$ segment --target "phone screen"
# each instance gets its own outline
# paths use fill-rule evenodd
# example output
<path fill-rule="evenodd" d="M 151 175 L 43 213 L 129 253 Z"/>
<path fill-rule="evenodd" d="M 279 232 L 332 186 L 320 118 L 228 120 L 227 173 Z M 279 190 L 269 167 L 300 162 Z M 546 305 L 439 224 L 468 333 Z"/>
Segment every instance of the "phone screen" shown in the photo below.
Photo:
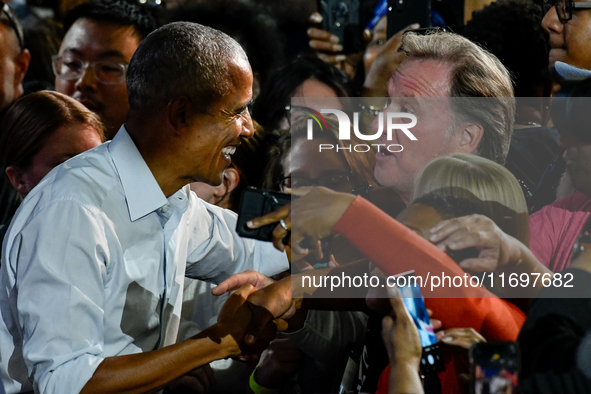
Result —
<path fill-rule="evenodd" d="M 478 394 L 508 394 L 517 393 L 518 377 L 518 368 L 519 364 L 517 347 L 515 343 L 509 342 L 502 342 L 500 343 L 480 343 L 473 346 L 470 350 L 470 357 L 472 365 L 473 374 L 472 378 L 473 384 L 473 393 Z"/>
<path fill-rule="evenodd" d="M 359 368 L 359 359 L 354 359 L 353 357 L 349 356 L 346 364 L 342 380 L 339 386 L 338 394 L 343 394 L 355 389 L 355 386 Z"/>
<path fill-rule="evenodd" d="M 432 26 L 431 19 L 431 0 L 388 0 L 387 27 L 387 37 L 389 38 L 409 25 L 413 23 L 417 23 L 424 28 Z"/>
<path fill-rule="evenodd" d="M 408 278 L 414 277 L 414 271 L 410 271 L 396 276 L 404 276 L 408 280 L 404 281 L 397 280 L 397 284 L 406 283 L 407 285 L 398 287 L 404 303 L 416 326 L 417 326 L 423 349 L 420 367 L 422 375 L 432 374 L 443 371 L 445 368 L 441 358 L 439 346 L 425 304 L 424 299 L 419 288 L 414 280 Z"/>
<path fill-rule="evenodd" d="M 475 368 L 476 379 L 475 384 L 475 393 L 480 394 L 505 394 L 516 393 L 517 381 L 517 375 L 515 371 L 510 371 L 505 369 L 485 368 L 477 365 Z"/>
<path fill-rule="evenodd" d="M 363 50 L 363 44 L 362 40 L 363 36 L 360 21 L 360 0 L 318 0 L 317 7 L 323 18 L 323 29 L 338 37 L 340 43 L 344 46 L 343 53 L 355 53 Z"/>
<path fill-rule="evenodd" d="M 422 347 L 427 347 L 436 344 L 437 340 L 421 293 L 420 288 L 415 285 L 411 286 L 400 287 L 399 289 L 403 298 L 405 305 L 418 329 Z"/>

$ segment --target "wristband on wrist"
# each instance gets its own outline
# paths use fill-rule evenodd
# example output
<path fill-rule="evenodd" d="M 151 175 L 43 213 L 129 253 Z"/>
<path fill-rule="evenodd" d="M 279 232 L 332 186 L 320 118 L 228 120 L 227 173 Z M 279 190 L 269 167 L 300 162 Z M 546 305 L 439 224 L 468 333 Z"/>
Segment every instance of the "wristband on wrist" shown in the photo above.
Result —
<path fill-rule="evenodd" d="M 267 388 L 262 386 L 257 383 L 254 377 L 255 373 L 258 368 L 258 365 L 254 370 L 250 376 L 249 383 L 250 389 L 256 394 L 271 394 L 275 392 L 275 390 L 273 389 Z"/>

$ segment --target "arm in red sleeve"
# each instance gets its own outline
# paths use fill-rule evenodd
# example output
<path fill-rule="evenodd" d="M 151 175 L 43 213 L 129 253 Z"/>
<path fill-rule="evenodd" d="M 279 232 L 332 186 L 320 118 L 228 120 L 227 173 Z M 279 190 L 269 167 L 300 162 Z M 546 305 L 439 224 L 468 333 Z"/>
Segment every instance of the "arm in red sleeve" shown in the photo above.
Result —
<path fill-rule="evenodd" d="M 393 275 L 412 270 L 425 281 L 421 289 L 426 301 L 427 307 L 433 310 L 436 317 L 442 321 L 444 328 L 461 327 L 472 327 L 489 340 L 515 340 L 526 316 L 516 307 L 509 302 L 498 298 L 483 287 L 464 286 L 464 278 L 461 287 L 452 287 L 453 277 L 463 277 L 467 274 L 448 256 L 435 246 L 361 197 L 357 197 L 333 228 L 333 232 L 342 234 L 366 255 L 388 275 Z M 445 287 L 430 287 L 445 276 L 450 277 L 449 281 L 445 278 Z"/>

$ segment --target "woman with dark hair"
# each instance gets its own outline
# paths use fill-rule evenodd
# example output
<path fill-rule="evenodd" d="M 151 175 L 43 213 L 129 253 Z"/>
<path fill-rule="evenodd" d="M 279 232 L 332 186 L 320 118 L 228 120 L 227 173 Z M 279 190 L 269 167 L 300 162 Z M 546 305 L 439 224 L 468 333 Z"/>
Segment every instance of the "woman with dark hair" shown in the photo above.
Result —
<path fill-rule="evenodd" d="M 344 72 L 324 62 L 315 56 L 303 55 L 278 70 L 271 76 L 263 87 L 253 106 L 252 116 L 265 130 L 270 131 L 289 128 L 289 118 L 288 113 L 290 106 L 290 98 L 295 97 L 350 97 L 349 80 Z"/>
<path fill-rule="evenodd" d="M 344 148 L 362 143 L 353 134 L 350 140 L 344 141 L 338 139 L 339 124 L 327 116 L 326 121 L 329 130 L 321 130 L 313 123 L 314 141 L 307 140 L 307 124 L 305 118 L 295 121 L 289 132 L 282 134 L 270 153 L 270 161 L 266 171 L 265 188 L 286 192 L 293 187 L 309 186 L 318 184 L 337 191 L 352 192 L 379 186 L 372 173 L 375 166 L 375 155 L 371 152 L 355 152 Z M 309 176 L 310 171 L 319 172 L 319 178 L 302 180 L 302 176 Z M 335 148 L 318 152 L 320 144 L 331 145 Z M 342 177 L 325 177 L 332 174 L 346 175 Z M 298 168 L 293 167 L 299 162 Z M 340 151 L 335 150 L 338 145 Z"/>
<path fill-rule="evenodd" d="M 25 197 L 53 168 L 76 155 L 99 145 L 105 140 L 104 127 L 98 116 L 75 100 L 65 95 L 50 91 L 41 91 L 23 96 L 12 104 L 5 113 L 0 124 L 0 162 L 10 182 L 21 198 Z M 12 216 L 15 212 L 9 212 L 8 217 Z M 10 220 L 2 224 L 7 225 Z"/>

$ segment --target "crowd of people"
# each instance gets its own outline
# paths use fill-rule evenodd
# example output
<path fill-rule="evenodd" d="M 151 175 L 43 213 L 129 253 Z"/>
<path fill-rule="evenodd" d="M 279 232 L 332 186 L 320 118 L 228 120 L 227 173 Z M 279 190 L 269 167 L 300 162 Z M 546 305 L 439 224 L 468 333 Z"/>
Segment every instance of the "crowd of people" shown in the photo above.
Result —
<path fill-rule="evenodd" d="M 446 0 L 432 0 L 432 26 L 454 26 L 425 30 L 409 19 L 408 27 L 387 38 L 387 0 L 359 1 L 361 10 L 371 10 L 359 33 L 366 47 L 354 51 L 325 29 L 313 2 L 113 0 L 61 1 L 58 5 L 11 0 L 0 5 L 0 240 L 0 393 L 409 393 L 508 393 L 591 393 L 591 307 L 588 282 L 591 278 L 591 66 L 591 5 L 577 0 L 497 0 L 478 7 L 465 24 Z M 386 280 L 411 271 L 418 277 L 464 278 L 464 286 L 420 286 L 444 368 L 435 372 L 424 371 L 424 343 L 399 289 Z M 273 227 L 271 242 L 242 237 L 236 229 L 244 191 L 251 187 L 292 196 L 292 202 L 247 223 L 247 228 Z M 515 342 L 519 380 L 495 389 L 471 356 L 480 343 Z M 383 285 L 331 288 L 326 281 L 369 275 Z M 391 129 L 392 119 L 415 118 L 410 128 Z M 344 129 L 342 115 L 355 120 Z"/>

